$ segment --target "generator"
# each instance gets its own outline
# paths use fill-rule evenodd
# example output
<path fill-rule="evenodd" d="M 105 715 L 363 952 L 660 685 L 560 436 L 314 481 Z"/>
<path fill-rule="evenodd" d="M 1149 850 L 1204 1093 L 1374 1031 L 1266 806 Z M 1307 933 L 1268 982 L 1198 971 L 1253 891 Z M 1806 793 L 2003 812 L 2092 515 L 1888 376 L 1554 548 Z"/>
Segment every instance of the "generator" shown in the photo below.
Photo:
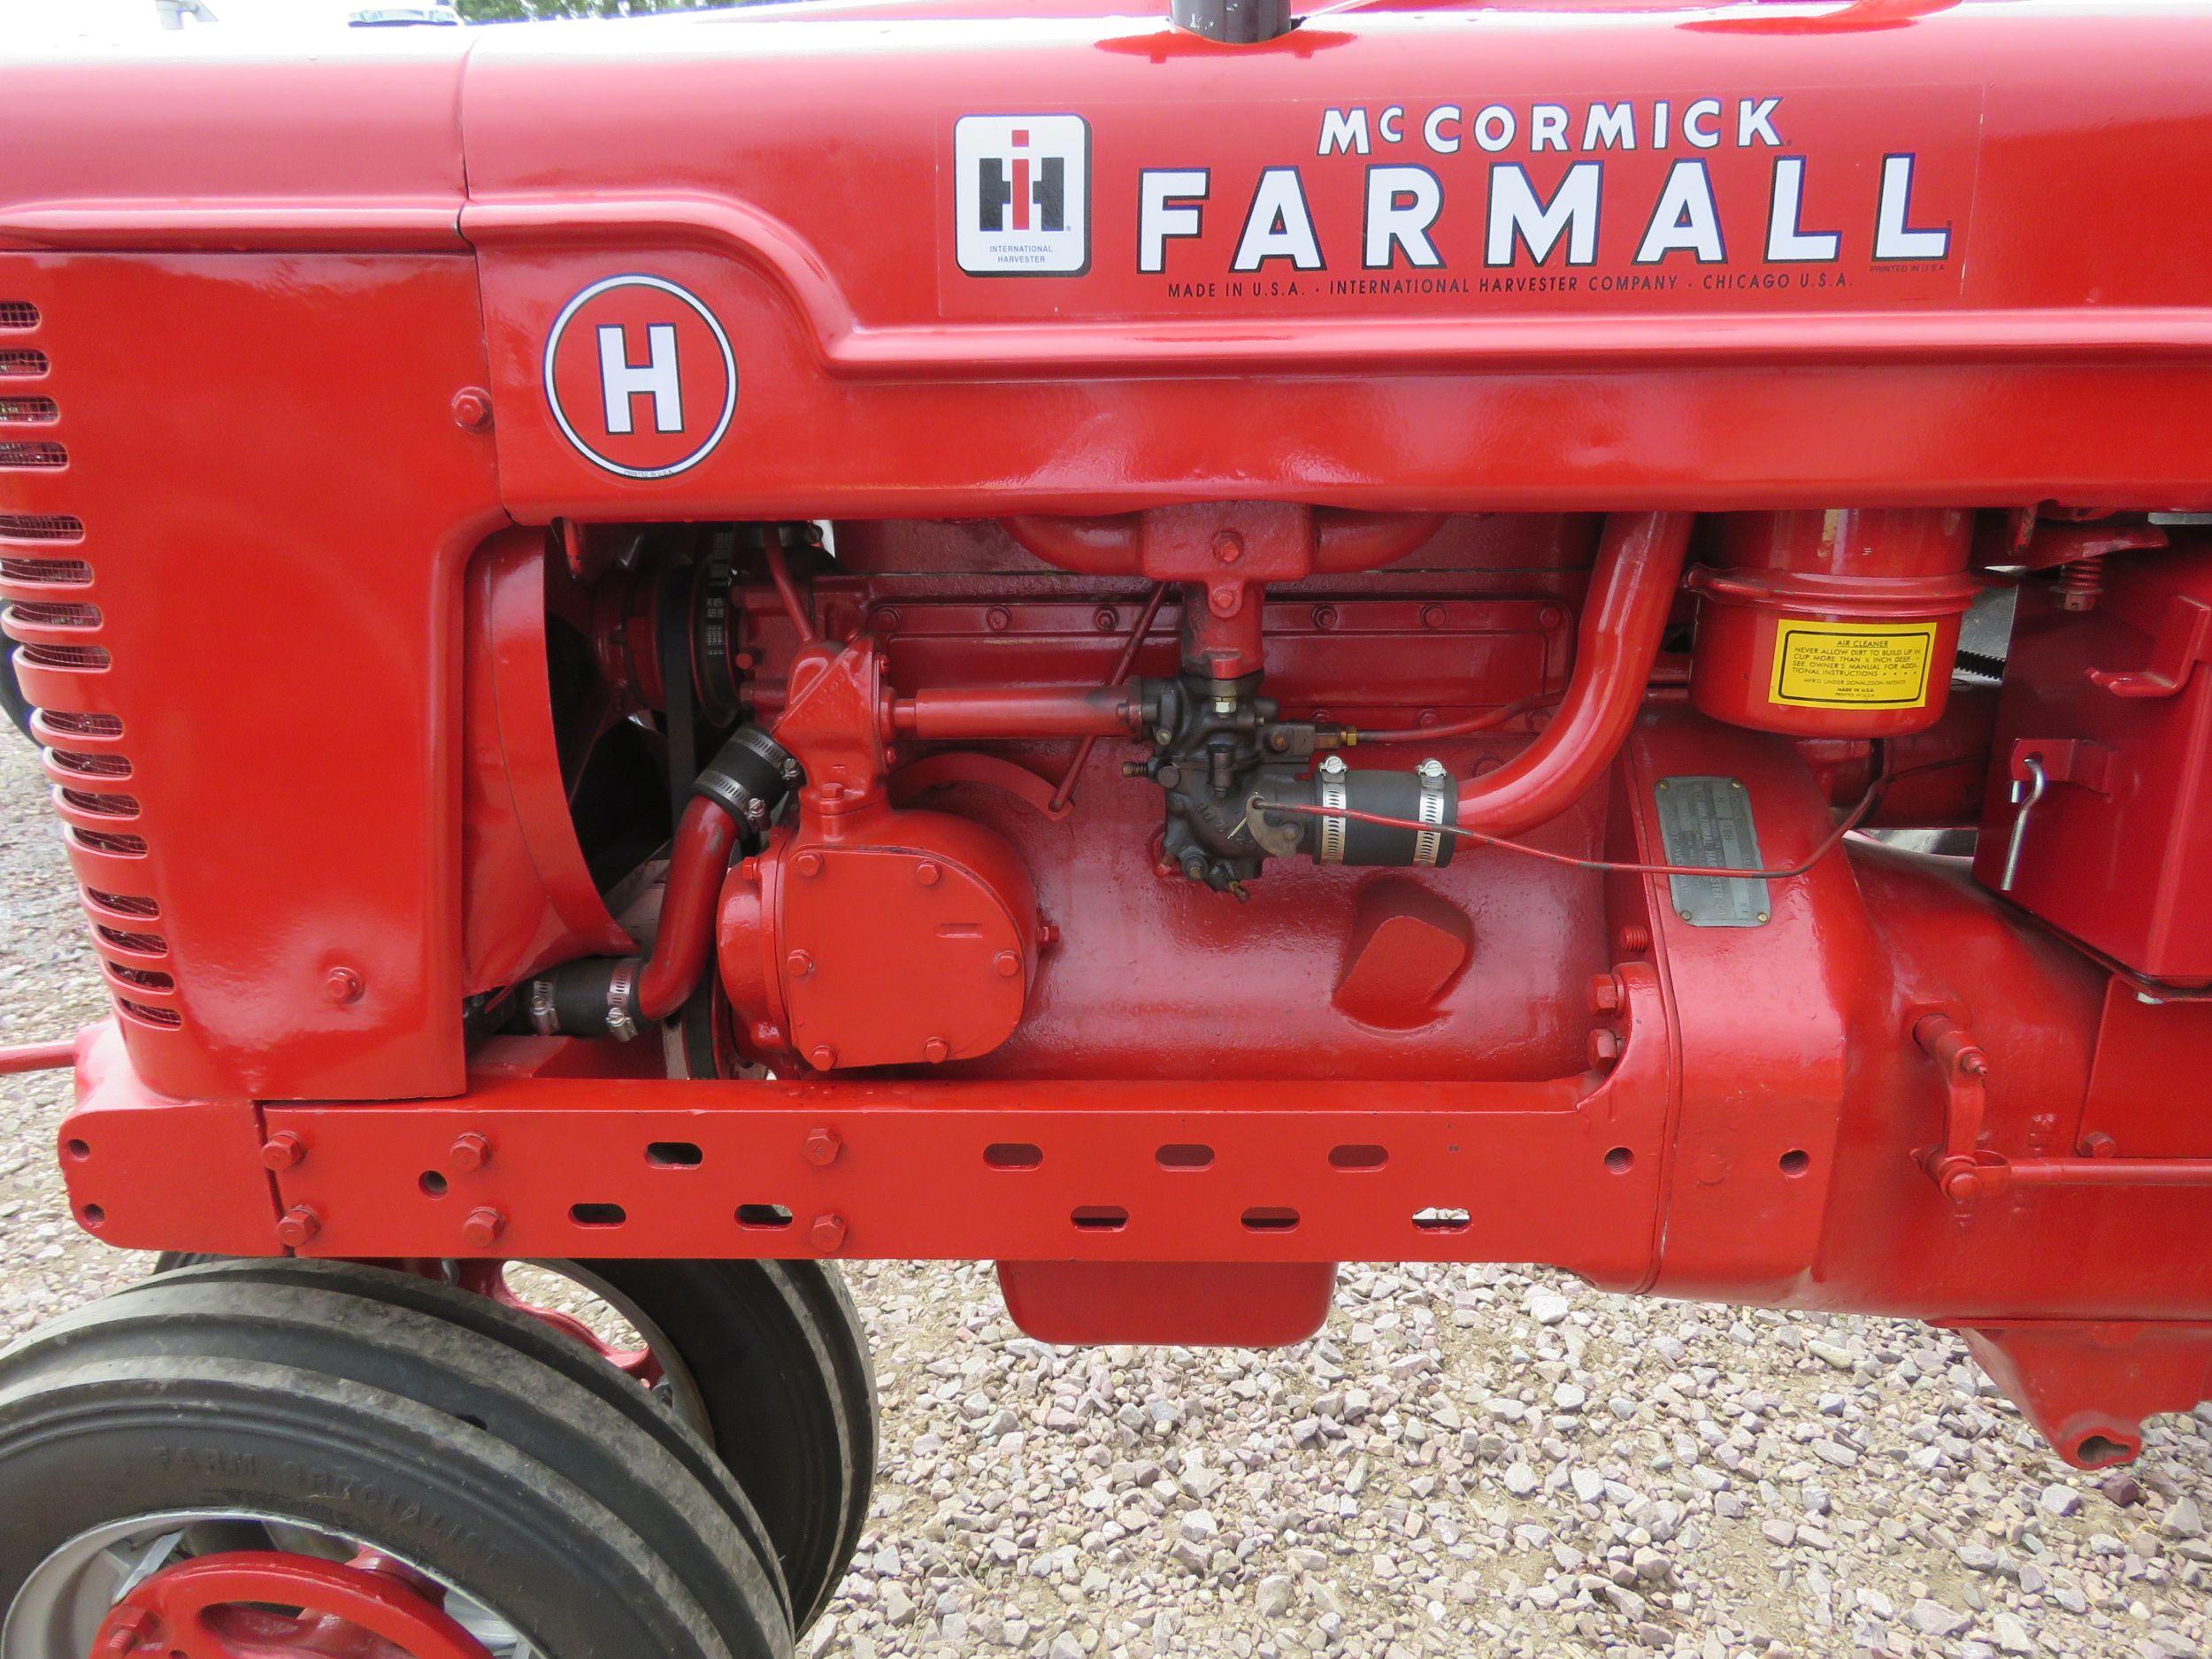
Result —
<path fill-rule="evenodd" d="M 836 1586 L 864 1518 L 877 1432 L 865 1341 L 834 1266 L 855 1257 L 995 1261 L 1013 1320 L 1044 1342 L 1289 1345 L 1320 1328 L 1340 1261 L 1542 1263 L 1619 1293 L 1916 1318 L 1950 1328 L 2072 1466 L 2128 1461 L 2149 1417 L 2212 1398 L 2212 222 L 2168 207 L 2212 170 L 2212 5 L 1932 0 L 1358 3 L 826 0 L 640 24 L 391 32 L 331 50 L 20 58 L 0 72 L 0 618 L 114 1014 L 0 1063 L 75 1069 L 55 1149 L 79 1225 L 164 1270 L 0 1356 L 0 1650 L 8 1659 L 357 1653 L 451 1659 L 783 1655 Z M 508 1276 L 548 1263 L 622 1310 L 643 1345 L 613 1343 Z"/>

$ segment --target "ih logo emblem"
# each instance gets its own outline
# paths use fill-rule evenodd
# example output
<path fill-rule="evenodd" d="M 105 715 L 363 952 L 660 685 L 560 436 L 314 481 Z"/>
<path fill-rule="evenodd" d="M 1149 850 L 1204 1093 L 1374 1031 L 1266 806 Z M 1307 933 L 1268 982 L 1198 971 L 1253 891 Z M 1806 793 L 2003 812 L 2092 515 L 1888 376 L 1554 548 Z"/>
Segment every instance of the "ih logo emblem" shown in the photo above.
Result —
<path fill-rule="evenodd" d="M 1082 274 L 1089 267 L 1089 130 L 1086 119 L 1075 115 L 970 116 L 957 119 L 955 136 L 956 256 L 961 271 L 978 276 L 1043 276 Z"/>
<path fill-rule="evenodd" d="M 682 472 L 705 458 L 724 435 L 734 412 L 739 383 L 733 351 L 721 324 L 700 299 L 671 281 L 648 275 L 622 275 L 595 282 L 571 299 L 553 325 L 544 352 L 543 380 L 552 415 L 568 442 L 599 467 L 625 477 L 652 480 Z"/>

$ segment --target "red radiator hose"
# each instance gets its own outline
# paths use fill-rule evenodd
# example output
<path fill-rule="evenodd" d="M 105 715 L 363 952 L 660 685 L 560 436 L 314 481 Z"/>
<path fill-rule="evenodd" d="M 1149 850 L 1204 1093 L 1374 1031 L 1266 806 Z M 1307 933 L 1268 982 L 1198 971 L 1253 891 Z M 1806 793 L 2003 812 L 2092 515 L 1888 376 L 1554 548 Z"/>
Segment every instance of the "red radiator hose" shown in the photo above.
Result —
<path fill-rule="evenodd" d="M 692 798 L 677 829 L 653 949 L 640 969 L 631 1002 L 635 1018 L 649 1021 L 665 1018 L 680 1010 L 699 982 L 712 945 L 717 898 L 740 831 L 736 819 L 719 804 L 701 795 Z"/>
<path fill-rule="evenodd" d="M 1569 687 L 1551 724 L 1533 743 L 1499 769 L 1461 783 L 1457 823 L 1465 829 L 1492 835 L 1516 834 L 1561 816 L 1610 767 L 1640 707 L 1679 585 L 1693 515 L 1677 512 L 1609 516 L 1578 630 L 1576 665 Z"/>

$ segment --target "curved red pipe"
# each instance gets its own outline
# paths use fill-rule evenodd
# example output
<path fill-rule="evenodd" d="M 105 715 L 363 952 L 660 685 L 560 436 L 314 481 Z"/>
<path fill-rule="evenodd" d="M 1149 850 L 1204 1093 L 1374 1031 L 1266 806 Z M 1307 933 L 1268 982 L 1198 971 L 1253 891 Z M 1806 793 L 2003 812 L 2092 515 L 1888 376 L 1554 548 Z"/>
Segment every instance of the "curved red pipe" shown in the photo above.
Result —
<path fill-rule="evenodd" d="M 632 999 L 637 1018 L 660 1020 L 676 1013 L 699 982 L 711 948 L 717 897 L 740 832 L 736 819 L 721 806 L 702 795 L 692 798 L 677 829 L 653 949 L 641 969 Z"/>
<path fill-rule="evenodd" d="M 1131 513 L 1108 517 L 1071 517 L 1033 514 L 1010 516 L 1001 520 L 1002 526 L 1020 546 L 1041 561 L 1076 573 L 1099 575 L 1135 574 L 1140 567 L 1141 513 Z"/>
<path fill-rule="evenodd" d="M 1463 827 L 1493 835 L 1511 835 L 1549 821 L 1568 810 L 1610 767 L 1640 707 L 1680 582 L 1693 515 L 1675 513 L 1612 514 L 1605 523 L 1598 559 L 1578 628 L 1576 668 L 1557 712 L 1541 736 L 1504 766 L 1460 785 L 1458 823 Z"/>
<path fill-rule="evenodd" d="M 1434 535 L 1447 518 L 1445 513 L 1362 512 L 1335 509 L 1318 509 L 1315 512 L 1316 546 L 1314 569 L 1322 572 L 1359 572 L 1380 568 L 1407 556 Z"/>

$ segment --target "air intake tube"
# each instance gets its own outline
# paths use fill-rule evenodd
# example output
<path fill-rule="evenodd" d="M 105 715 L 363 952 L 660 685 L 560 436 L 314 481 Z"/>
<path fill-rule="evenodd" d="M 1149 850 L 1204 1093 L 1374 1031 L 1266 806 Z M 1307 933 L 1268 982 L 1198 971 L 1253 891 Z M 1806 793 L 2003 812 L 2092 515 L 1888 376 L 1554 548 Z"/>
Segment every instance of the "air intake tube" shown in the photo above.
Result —
<path fill-rule="evenodd" d="M 1458 838 L 1448 832 L 1458 820 L 1457 784 L 1440 761 L 1428 758 L 1414 772 L 1350 769 L 1340 754 L 1325 756 L 1310 778 L 1277 784 L 1272 793 L 1278 802 L 1296 805 L 1297 849 L 1325 864 L 1440 867 L 1449 864 Z M 1400 821 L 1382 825 L 1353 814 L 1364 814 Z"/>
<path fill-rule="evenodd" d="M 590 958 L 563 964 L 528 984 L 527 1008 L 531 1026 L 541 1034 L 634 1038 L 646 1024 L 666 1018 L 680 1009 L 700 980 L 711 950 L 715 902 L 730 858 L 743 829 L 764 826 L 789 794 L 797 778 L 797 764 L 765 732 L 750 726 L 740 729 L 693 784 L 692 796 L 676 832 L 653 949 L 647 958 Z"/>

